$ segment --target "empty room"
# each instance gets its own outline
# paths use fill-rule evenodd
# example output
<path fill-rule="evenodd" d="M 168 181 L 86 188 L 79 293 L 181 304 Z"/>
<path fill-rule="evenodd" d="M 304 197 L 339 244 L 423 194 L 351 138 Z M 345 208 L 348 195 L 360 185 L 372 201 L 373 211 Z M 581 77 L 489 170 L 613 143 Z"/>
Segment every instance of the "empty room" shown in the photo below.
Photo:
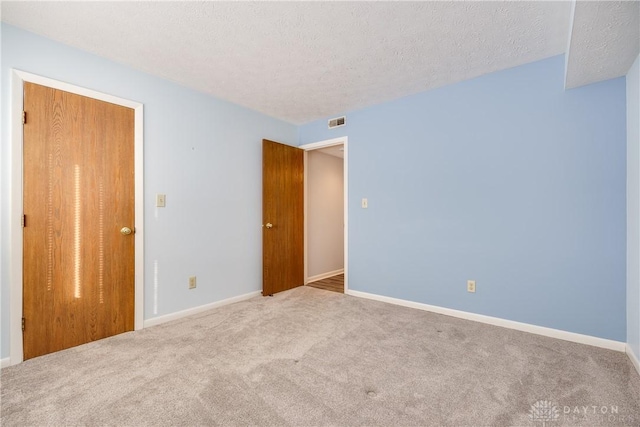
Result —
<path fill-rule="evenodd" d="M 8 426 L 532 426 L 639 426 L 640 416 L 640 1 L 561 1 L 287 2 L 109 2 L 0 2 L 0 197 L 0 424 Z"/>

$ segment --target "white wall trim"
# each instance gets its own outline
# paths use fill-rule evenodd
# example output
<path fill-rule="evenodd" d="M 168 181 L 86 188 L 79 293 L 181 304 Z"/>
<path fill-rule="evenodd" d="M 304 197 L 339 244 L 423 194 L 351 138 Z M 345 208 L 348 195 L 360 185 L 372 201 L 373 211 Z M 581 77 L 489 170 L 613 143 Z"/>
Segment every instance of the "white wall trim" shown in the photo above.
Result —
<path fill-rule="evenodd" d="M 12 68 L 11 79 L 11 100 L 10 123 L 11 137 L 10 153 L 11 161 L 10 182 L 9 237 L 10 241 L 9 264 L 10 288 L 10 364 L 17 364 L 23 362 L 23 349 L 21 325 L 22 313 L 22 258 L 23 248 L 21 220 L 23 207 L 23 190 L 22 186 L 23 164 L 23 129 L 22 122 L 23 100 L 23 82 L 30 82 L 134 109 L 135 132 L 134 137 L 135 173 L 135 285 L 134 330 L 142 329 L 144 321 L 144 205 L 143 112 L 143 104 L 89 89 L 18 70 Z"/>
<path fill-rule="evenodd" d="M 297 147 L 307 151 L 309 151 L 317 149 L 324 148 L 337 145 L 347 144 L 348 138 L 347 136 L 340 137 L 306 144 Z M 345 147 L 345 155 L 346 153 L 346 145 Z"/>
<path fill-rule="evenodd" d="M 322 280 L 326 278 L 332 277 L 344 273 L 344 269 L 339 269 L 337 270 L 336 270 L 320 274 L 308 277 L 307 279 L 307 283 L 311 283 L 317 281 Z"/>
<path fill-rule="evenodd" d="M 242 301 L 263 295 L 261 291 L 254 291 L 252 292 L 222 300 L 207 304 L 192 308 L 145 320 L 144 323 L 145 328 L 154 326 L 193 315 L 216 308 Z"/>
<path fill-rule="evenodd" d="M 302 145 L 298 147 L 306 151 L 304 158 L 305 163 L 304 188 L 304 239 L 305 243 L 304 258 L 304 268 L 305 284 L 309 283 L 311 278 L 307 278 L 308 268 L 308 248 L 307 244 L 308 240 L 307 231 L 307 152 L 313 150 L 338 145 L 344 145 L 343 173 L 344 195 L 344 243 L 344 287 L 345 293 L 348 289 L 348 136 L 340 137 Z"/>
<path fill-rule="evenodd" d="M 634 353 L 630 345 L 626 343 L 626 353 L 639 375 L 640 375 L 640 361 L 636 355 Z"/>
<path fill-rule="evenodd" d="M 10 366 L 10 358 L 7 357 L 7 358 L 0 359 L 0 369 Z"/>
<path fill-rule="evenodd" d="M 303 222 L 303 269 L 304 285 L 309 284 L 308 275 L 308 263 L 309 243 L 308 234 L 309 225 L 308 216 L 309 212 L 308 205 L 309 195 L 308 197 L 309 189 L 309 178 L 308 168 L 309 162 L 308 151 L 304 151 L 303 154 Z"/>
<path fill-rule="evenodd" d="M 607 339 L 550 328 L 524 323 L 483 315 L 416 302 L 383 296 L 357 291 L 351 290 L 345 293 L 354 296 L 389 303 L 459 318 L 540 335 L 549 337 L 593 346 L 617 351 L 625 353 L 626 343 Z"/>

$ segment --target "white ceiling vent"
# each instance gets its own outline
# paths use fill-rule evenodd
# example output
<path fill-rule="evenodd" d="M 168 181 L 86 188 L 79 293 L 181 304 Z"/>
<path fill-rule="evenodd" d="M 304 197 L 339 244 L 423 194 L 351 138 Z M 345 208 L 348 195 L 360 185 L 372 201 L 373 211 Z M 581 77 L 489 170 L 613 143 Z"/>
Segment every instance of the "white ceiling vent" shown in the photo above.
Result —
<path fill-rule="evenodd" d="M 343 117 L 340 117 L 328 120 L 328 127 L 329 129 L 337 127 L 344 126 L 346 123 L 346 116 L 341 116 Z"/>

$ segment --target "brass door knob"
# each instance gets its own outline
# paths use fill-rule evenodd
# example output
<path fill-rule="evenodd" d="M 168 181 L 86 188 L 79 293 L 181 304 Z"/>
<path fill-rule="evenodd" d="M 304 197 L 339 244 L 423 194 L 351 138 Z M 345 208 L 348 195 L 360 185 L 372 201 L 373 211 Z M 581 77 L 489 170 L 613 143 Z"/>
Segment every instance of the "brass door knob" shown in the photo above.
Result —
<path fill-rule="evenodd" d="M 267 229 L 269 229 L 273 227 L 273 224 L 269 223 L 268 223 L 265 225 Z"/>
<path fill-rule="evenodd" d="M 121 234 L 124 235 L 128 235 L 132 234 L 132 229 L 128 227 L 123 227 L 120 231 Z"/>

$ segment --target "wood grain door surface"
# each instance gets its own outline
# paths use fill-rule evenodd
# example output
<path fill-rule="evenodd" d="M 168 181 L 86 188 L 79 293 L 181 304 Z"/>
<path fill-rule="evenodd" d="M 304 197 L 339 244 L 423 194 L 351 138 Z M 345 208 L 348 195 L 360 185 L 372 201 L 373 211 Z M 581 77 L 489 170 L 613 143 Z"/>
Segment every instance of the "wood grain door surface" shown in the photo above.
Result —
<path fill-rule="evenodd" d="M 304 281 L 304 159 L 302 149 L 263 139 L 263 295 L 269 295 L 303 285 Z"/>
<path fill-rule="evenodd" d="M 25 224 L 23 231 L 23 272 L 24 360 L 132 330 L 134 325 L 134 236 L 120 233 L 123 227 L 134 228 L 134 110 L 102 101 L 30 83 L 24 83 L 24 109 L 27 117 L 24 126 L 24 180 L 23 185 Z"/>

